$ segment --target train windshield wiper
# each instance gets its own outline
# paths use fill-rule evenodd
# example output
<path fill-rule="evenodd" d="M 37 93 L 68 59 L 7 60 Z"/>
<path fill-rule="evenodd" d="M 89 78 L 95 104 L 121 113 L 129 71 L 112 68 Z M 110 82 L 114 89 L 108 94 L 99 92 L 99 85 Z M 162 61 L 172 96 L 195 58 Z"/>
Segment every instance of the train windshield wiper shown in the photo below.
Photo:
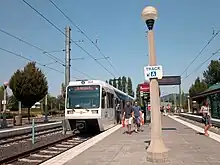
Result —
<path fill-rule="evenodd" d="M 75 105 L 76 108 L 80 109 L 84 109 L 88 111 L 90 110 L 84 107 L 79 105 Z"/>

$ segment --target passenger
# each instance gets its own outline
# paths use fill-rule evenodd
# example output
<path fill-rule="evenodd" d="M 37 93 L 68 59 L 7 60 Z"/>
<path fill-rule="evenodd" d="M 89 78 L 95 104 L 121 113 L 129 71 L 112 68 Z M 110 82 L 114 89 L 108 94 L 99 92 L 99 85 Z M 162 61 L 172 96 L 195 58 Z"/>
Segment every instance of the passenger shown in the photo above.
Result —
<path fill-rule="evenodd" d="M 125 124 L 127 127 L 128 134 L 131 134 L 131 130 L 132 118 L 133 120 L 132 116 L 133 108 L 130 103 L 129 100 L 126 104 L 126 105 L 123 110 L 123 117 L 122 117 L 125 122 Z"/>
<path fill-rule="evenodd" d="M 121 111 L 120 104 L 117 104 L 116 109 L 116 118 L 117 124 L 120 124 L 121 120 L 120 121 Z"/>
<path fill-rule="evenodd" d="M 204 135 L 209 136 L 208 131 L 211 126 L 212 126 L 211 121 L 211 116 L 209 110 L 208 102 L 206 101 L 205 101 L 203 106 L 201 108 L 200 113 L 202 113 L 202 121 L 205 125 L 204 130 Z"/>
<path fill-rule="evenodd" d="M 140 105 L 139 107 L 137 102 L 136 101 L 133 107 L 134 120 L 135 124 L 135 132 L 138 133 L 136 132 L 140 131 L 141 115 L 140 117 L 141 111 Z"/>

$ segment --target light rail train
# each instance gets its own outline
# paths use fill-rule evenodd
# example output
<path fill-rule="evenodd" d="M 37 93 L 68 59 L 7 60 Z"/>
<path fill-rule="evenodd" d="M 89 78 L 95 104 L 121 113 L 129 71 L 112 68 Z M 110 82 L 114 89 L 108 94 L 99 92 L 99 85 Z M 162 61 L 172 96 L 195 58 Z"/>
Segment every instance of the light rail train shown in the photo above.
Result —
<path fill-rule="evenodd" d="M 123 92 L 103 81 L 99 80 L 80 80 L 76 81 L 71 81 L 66 88 L 65 105 L 65 122 L 66 132 L 75 132 L 73 131 L 88 132 L 93 131 L 97 132 L 104 131 L 115 125 L 116 122 L 115 117 L 115 108 L 117 104 L 121 104 L 120 105 L 122 109 L 124 106 L 126 101 L 133 101 L 134 98 Z"/>

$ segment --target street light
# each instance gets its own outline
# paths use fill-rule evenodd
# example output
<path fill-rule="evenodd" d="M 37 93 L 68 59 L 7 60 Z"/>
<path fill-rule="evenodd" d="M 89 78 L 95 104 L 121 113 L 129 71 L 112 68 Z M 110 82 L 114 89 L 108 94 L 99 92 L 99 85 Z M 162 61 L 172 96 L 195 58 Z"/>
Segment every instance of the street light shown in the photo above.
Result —
<path fill-rule="evenodd" d="M 160 106 L 159 87 L 157 79 L 150 79 L 150 91 L 151 119 L 151 141 L 149 146 L 147 150 L 147 160 L 151 162 L 165 162 L 167 158 L 168 154 L 168 150 L 165 146 L 162 137 L 162 130 L 161 121 Z M 148 6 L 143 9 L 142 13 L 142 17 L 144 21 L 145 21 L 149 31 L 148 32 L 148 36 L 149 56 L 149 65 L 151 66 L 155 66 L 156 64 L 156 57 L 154 41 L 154 34 L 153 29 L 154 23 L 157 18 L 157 9 L 151 6 Z"/>

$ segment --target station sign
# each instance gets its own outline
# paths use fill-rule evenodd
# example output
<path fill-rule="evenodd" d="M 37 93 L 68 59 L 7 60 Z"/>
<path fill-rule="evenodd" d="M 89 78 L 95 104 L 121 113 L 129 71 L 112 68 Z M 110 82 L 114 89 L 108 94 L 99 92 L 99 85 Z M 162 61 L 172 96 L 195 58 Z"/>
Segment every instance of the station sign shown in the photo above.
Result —
<path fill-rule="evenodd" d="M 163 75 L 163 70 L 162 65 L 159 65 L 155 66 L 145 66 L 144 69 L 145 80 L 148 80 L 153 78 L 162 79 Z"/>
<path fill-rule="evenodd" d="M 150 84 L 148 83 L 142 83 L 144 84 L 139 84 L 140 90 L 140 92 L 145 93 L 145 92 L 149 93 L 150 91 Z"/>

